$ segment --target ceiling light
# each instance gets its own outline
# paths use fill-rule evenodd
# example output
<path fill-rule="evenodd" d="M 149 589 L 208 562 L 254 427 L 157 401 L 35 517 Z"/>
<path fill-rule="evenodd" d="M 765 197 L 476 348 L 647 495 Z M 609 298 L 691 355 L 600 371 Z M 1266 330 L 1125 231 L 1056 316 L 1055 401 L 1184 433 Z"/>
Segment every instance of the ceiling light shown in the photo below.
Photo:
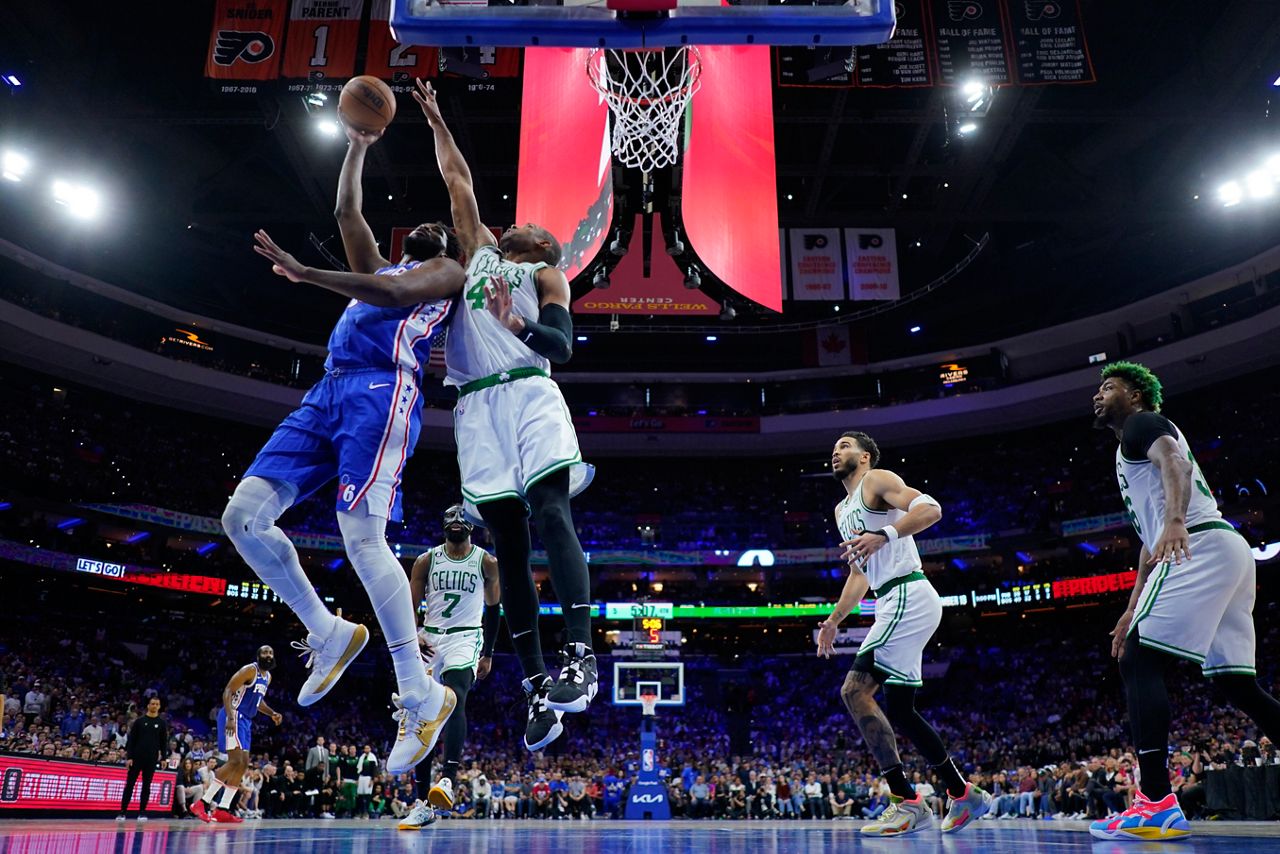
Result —
<path fill-rule="evenodd" d="M 12 74 L 4 75 L 5 83 L 14 88 L 18 88 L 22 86 L 22 84 L 19 78 Z"/>
<path fill-rule="evenodd" d="M 1239 204 L 1243 199 L 1244 194 L 1243 189 L 1239 182 L 1235 181 L 1231 181 L 1222 185 L 1219 189 L 1219 198 L 1225 206 L 1230 207 Z"/>
<path fill-rule="evenodd" d="M 4 179 L 12 181 L 20 181 L 30 167 L 30 160 L 24 155 L 16 151 L 6 150 L 0 163 Z"/>
<path fill-rule="evenodd" d="M 100 196 L 92 188 L 58 179 L 53 182 L 52 191 L 55 202 L 66 207 L 71 215 L 81 219 L 90 219 L 97 215 L 100 205 Z"/>
<path fill-rule="evenodd" d="M 333 119 L 325 118 L 317 118 L 315 125 L 317 131 L 325 136 L 334 137 L 338 135 L 341 129 L 339 123 Z"/>
<path fill-rule="evenodd" d="M 1245 182 L 1251 197 L 1257 199 L 1267 198 L 1274 195 L 1275 189 L 1272 177 L 1267 170 L 1260 169 L 1250 173 L 1245 177 Z"/>
<path fill-rule="evenodd" d="M 976 122 L 965 122 L 959 126 L 958 130 L 960 134 L 967 135 L 976 131 L 978 126 Z"/>
<path fill-rule="evenodd" d="M 910 327 L 909 332 L 913 334 L 918 333 L 922 331 L 922 327 L 918 325 Z"/>
<path fill-rule="evenodd" d="M 714 335 L 706 335 L 706 341 L 711 342 L 716 342 L 718 339 L 718 337 Z"/>

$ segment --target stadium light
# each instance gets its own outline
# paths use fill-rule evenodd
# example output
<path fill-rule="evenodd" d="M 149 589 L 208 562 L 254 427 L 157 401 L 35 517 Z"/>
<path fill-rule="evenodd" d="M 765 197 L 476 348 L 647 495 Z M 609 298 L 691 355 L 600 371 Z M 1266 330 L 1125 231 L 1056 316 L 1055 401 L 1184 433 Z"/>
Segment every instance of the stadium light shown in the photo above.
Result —
<path fill-rule="evenodd" d="M 315 122 L 315 127 L 318 133 L 324 136 L 331 137 L 336 137 L 339 133 L 341 129 L 339 123 L 335 120 L 331 118 L 318 117 Z"/>
<path fill-rule="evenodd" d="M 1262 199 L 1272 196 L 1275 192 L 1275 182 L 1268 170 L 1260 169 L 1249 173 L 1244 180 L 1251 198 Z"/>
<path fill-rule="evenodd" d="M 100 196 L 96 191 L 85 185 L 77 184 L 60 179 L 54 179 L 52 186 L 52 194 L 55 202 L 67 208 L 69 214 L 79 219 L 92 219 L 98 214 L 101 204 Z"/>
<path fill-rule="evenodd" d="M 915 325 L 909 328 L 909 333 L 916 334 L 922 331 L 922 327 L 918 325 Z"/>
<path fill-rule="evenodd" d="M 23 84 L 17 76 L 13 74 L 6 74 L 4 76 L 4 80 L 11 88 L 20 88 Z"/>
<path fill-rule="evenodd" d="M 18 151 L 12 150 L 5 150 L 0 165 L 0 172 L 5 180 L 19 182 L 30 169 L 30 159 Z"/>
<path fill-rule="evenodd" d="M 1219 188 L 1219 197 L 1225 207 L 1231 207 L 1240 204 L 1244 197 L 1244 192 L 1241 184 L 1237 181 L 1229 181 Z"/>
<path fill-rule="evenodd" d="M 961 135 L 968 135 L 974 133 L 978 127 L 977 123 L 972 121 L 963 123 L 959 126 L 958 131 Z"/>

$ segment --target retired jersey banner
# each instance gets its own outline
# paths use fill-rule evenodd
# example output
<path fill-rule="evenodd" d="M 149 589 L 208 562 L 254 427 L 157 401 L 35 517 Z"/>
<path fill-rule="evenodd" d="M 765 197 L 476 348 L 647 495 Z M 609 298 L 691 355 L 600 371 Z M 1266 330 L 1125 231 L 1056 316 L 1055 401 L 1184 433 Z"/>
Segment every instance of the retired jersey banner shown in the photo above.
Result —
<path fill-rule="evenodd" d="M 1016 0 L 1007 6 L 1011 27 L 1019 83 L 1030 85 L 1060 83 L 1092 83 L 1096 80 L 1085 40 L 1078 3 L 1071 0 Z"/>
<path fill-rule="evenodd" d="M 389 23 L 391 0 L 372 0 L 364 73 L 389 81 L 393 89 L 400 91 L 411 91 L 415 77 L 435 77 L 438 73 L 438 48 L 415 45 L 402 45 L 392 37 Z"/>
<path fill-rule="evenodd" d="M 331 81 L 342 83 L 354 75 L 360 23 L 365 0 L 291 0 L 282 75 L 287 78 L 307 80 L 313 82 Z"/>
<path fill-rule="evenodd" d="M 216 80 L 239 81 L 260 81 L 277 79 L 279 72 L 286 17 L 285 0 L 218 0 L 205 65 L 205 76 Z M 256 92 L 257 86 L 225 87 L 221 90 Z"/>
<path fill-rule="evenodd" d="M 440 49 L 438 62 L 441 75 L 481 79 L 513 78 L 519 76 L 521 49 L 506 47 L 501 48 L 489 47 L 448 47 Z"/>
<path fill-rule="evenodd" d="M 839 229 L 790 229 L 791 295 L 792 300 L 846 300 Z"/>
<path fill-rule="evenodd" d="M 845 237 L 850 295 L 853 300 L 896 300 L 900 298 L 900 289 L 895 229 L 845 229 Z"/>
<path fill-rule="evenodd" d="M 998 0 L 932 0 L 933 30 L 939 81 L 945 85 L 962 85 L 969 80 L 976 78 L 992 86 L 1011 83 L 1005 38 L 1004 21 Z M 1013 0 L 1034 5 L 1033 0 Z"/>

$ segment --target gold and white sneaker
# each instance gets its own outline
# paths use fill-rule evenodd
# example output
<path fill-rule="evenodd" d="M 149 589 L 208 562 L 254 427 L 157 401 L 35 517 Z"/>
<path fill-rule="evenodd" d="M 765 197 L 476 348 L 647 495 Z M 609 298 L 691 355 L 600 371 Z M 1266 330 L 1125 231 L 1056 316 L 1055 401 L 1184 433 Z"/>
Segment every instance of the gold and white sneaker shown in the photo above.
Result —
<path fill-rule="evenodd" d="M 890 804 L 880 816 L 861 828 L 860 834 L 870 836 L 896 836 L 909 834 L 932 827 L 933 823 L 933 813 L 918 793 L 910 800 L 894 796 L 890 796 Z"/>
<path fill-rule="evenodd" d="M 435 822 L 436 818 L 435 812 L 429 803 L 417 799 L 409 812 L 399 821 L 398 830 L 419 830 Z"/>
<path fill-rule="evenodd" d="M 358 655 L 368 642 L 369 632 L 365 626 L 335 617 L 334 625 L 326 637 L 310 633 L 303 642 L 292 642 L 292 647 L 301 651 L 300 656 L 306 659 L 305 667 L 311 671 L 299 692 L 297 701 L 300 706 L 310 706 L 325 696 L 338 681 L 348 666 Z"/>
<path fill-rule="evenodd" d="M 453 789 L 451 781 L 446 777 L 442 777 L 429 791 L 428 796 L 428 800 L 433 807 L 444 810 L 451 810 L 454 804 L 453 797 Z"/>
<path fill-rule="evenodd" d="M 433 697 L 419 701 L 416 697 L 393 694 L 393 703 L 398 707 L 397 712 L 399 724 L 396 742 L 387 761 L 387 771 L 392 774 L 405 773 L 413 768 L 426 757 L 435 746 L 445 723 L 456 707 L 457 699 L 454 690 L 442 685 L 443 699 L 436 706 L 437 698 Z"/>

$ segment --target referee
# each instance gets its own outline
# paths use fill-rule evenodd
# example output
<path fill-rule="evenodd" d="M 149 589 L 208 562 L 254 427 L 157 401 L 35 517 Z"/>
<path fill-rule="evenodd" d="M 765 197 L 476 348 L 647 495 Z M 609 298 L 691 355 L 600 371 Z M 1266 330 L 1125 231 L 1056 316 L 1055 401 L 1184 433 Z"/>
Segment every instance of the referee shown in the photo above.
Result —
<path fill-rule="evenodd" d="M 124 821 L 138 777 L 142 776 L 142 787 L 138 820 L 145 821 L 153 775 L 158 763 L 164 758 L 164 750 L 168 743 L 168 726 L 159 716 L 161 705 L 159 697 L 153 697 L 148 700 L 146 714 L 137 718 L 130 728 L 126 741 L 127 775 L 118 821 Z"/>

